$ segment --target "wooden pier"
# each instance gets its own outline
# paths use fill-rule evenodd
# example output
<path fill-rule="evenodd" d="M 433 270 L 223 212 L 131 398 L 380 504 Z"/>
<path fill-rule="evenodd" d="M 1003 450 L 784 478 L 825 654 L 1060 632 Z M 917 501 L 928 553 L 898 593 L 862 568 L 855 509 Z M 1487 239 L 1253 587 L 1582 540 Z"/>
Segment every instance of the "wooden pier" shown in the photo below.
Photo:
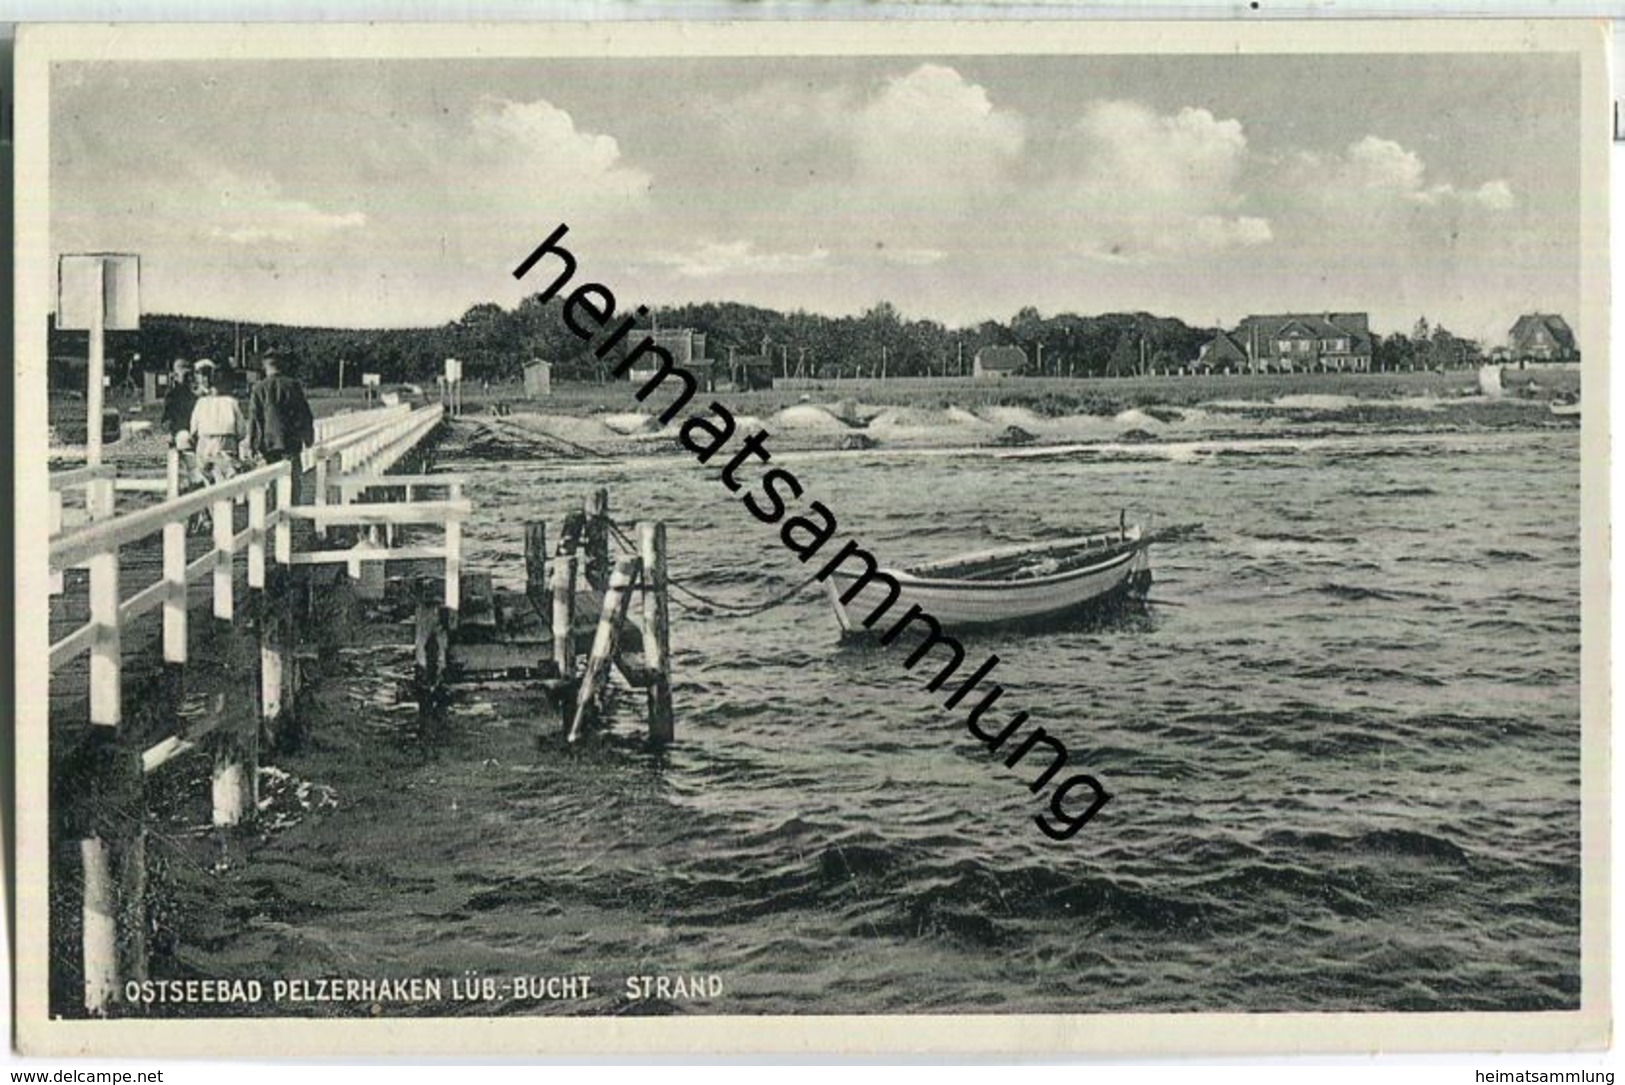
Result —
<path fill-rule="evenodd" d="M 72 747 L 53 759 L 53 790 L 66 833 L 77 842 L 83 1006 L 91 1015 L 105 1015 L 121 1000 L 124 983 L 146 977 L 146 778 L 193 750 L 206 750 L 213 758 L 210 786 L 213 825 L 223 833 L 252 821 L 257 810 L 260 744 L 288 742 L 302 685 L 297 625 L 313 566 L 344 564 L 353 576 L 371 563 L 409 558 L 441 565 L 438 608 L 454 616 L 460 605 L 463 522 L 471 512 L 456 475 L 389 473 L 428 443 L 442 422 L 443 408 L 437 404 L 417 409 L 401 406 L 325 418 L 301 462 L 312 504 L 295 506 L 290 463 L 269 464 L 185 494 L 174 455 L 164 477 L 125 477 L 109 464 L 53 473 L 50 480 L 52 624 L 53 746 Z M 195 653 L 218 655 L 246 637 L 257 642 L 257 660 L 225 659 L 228 677 L 255 686 L 257 723 L 223 727 L 221 714 L 187 727 L 176 713 Z M 86 656 L 82 721 L 65 717 L 56 686 Z M 194 629 L 193 584 L 208 583 L 203 630 Z M 398 532 L 440 531 L 441 541 L 391 546 Z M 63 529 L 67 500 L 82 496 L 83 523 Z M 119 493 L 156 495 L 158 503 L 119 509 Z M 132 708 L 145 718 L 160 717 L 159 734 L 128 724 Z M 187 530 L 206 513 L 213 525 L 204 540 Z M 159 680 L 131 691 L 137 672 Z M 73 867 L 58 863 L 52 877 L 73 877 Z M 161 610 L 158 628 L 145 624 Z M 63 732 L 78 728 L 77 743 Z"/>
<path fill-rule="evenodd" d="M 496 591 L 491 573 L 464 568 L 461 528 L 472 511 L 462 475 L 426 471 L 427 450 L 445 418 L 441 404 L 368 410 L 321 420 L 317 444 L 301 458 L 306 504 L 293 503 L 294 479 L 288 462 L 269 464 L 193 492 L 182 492 L 174 455 L 163 476 L 128 476 L 107 465 L 57 472 L 50 479 L 52 789 L 61 820 L 52 872 L 78 906 L 77 939 L 70 951 L 82 967 L 82 1009 L 94 1017 L 120 1012 L 125 983 L 147 977 L 149 779 L 185 756 L 207 756 L 210 822 L 223 850 L 257 817 L 261 752 L 295 749 L 305 732 L 300 707 L 310 665 L 341 636 L 322 601 L 384 598 L 388 562 L 416 610 L 414 691 L 421 718 L 435 720 L 457 684 L 517 680 L 536 684 L 550 704 L 536 737 L 577 744 L 603 725 L 613 675 L 646 697 L 649 743 L 657 747 L 674 740 L 665 525 L 645 521 L 631 538 L 610 519 L 608 492 L 595 490 L 566 519 L 550 552 L 546 524 L 524 525 L 524 592 Z M 213 701 L 206 713 L 181 711 L 201 697 Z M 353 589 L 334 593 L 335 577 Z M 193 530 L 207 514 L 207 534 Z"/>

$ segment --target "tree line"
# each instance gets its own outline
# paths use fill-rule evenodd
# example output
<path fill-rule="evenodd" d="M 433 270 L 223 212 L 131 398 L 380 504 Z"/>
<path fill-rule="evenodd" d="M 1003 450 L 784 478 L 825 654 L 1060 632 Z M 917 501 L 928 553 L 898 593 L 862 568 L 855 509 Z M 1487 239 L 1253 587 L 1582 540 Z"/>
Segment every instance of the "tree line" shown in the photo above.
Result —
<path fill-rule="evenodd" d="M 726 302 L 651 307 L 652 322 L 662 328 L 689 328 L 705 334 L 707 356 L 721 360 L 759 359 L 758 371 L 813 378 L 912 377 L 969 374 L 977 351 L 990 346 L 1022 347 L 1032 375 L 1092 377 L 1168 371 L 1190 363 L 1216 331 L 1144 312 L 1084 316 L 1066 313 L 1046 317 L 1028 306 L 1006 321 L 990 320 L 956 330 L 930 319 L 909 319 L 885 301 L 856 316 L 830 316 Z M 108 370 L 117 376 L 167 369 L 173 358 L 226 360 L 272 350 L 291 361 L 305 383 L 330 387 L 359 385 L 362 373 L 376 373 L 386 383 L 432 383 L 448 357 L 462 360 L 465 380 L 515 381 L 532 358 L 550 361 L 556 381 L 605 381 L 638 337 L 629 335 L 609 357 L 598 359 L 562 324 L 561 301 L 532 295 L 510 310 L 491 302 L 474 305 L 457 320 L 422 328 L 350 329 L 239 323 L 209 318 L 166 315 L 145 316 L 139 331 L 107 333 Z M 1374 336 L 1374 369 L 1433 368 L 1475 364 L 1482 356 L 1477 346 L 1423 320 L 1408 335 Z M 59 332 L 51 327 L 50 352 L 53 359 L 84 357 L 85 333 Z"/>

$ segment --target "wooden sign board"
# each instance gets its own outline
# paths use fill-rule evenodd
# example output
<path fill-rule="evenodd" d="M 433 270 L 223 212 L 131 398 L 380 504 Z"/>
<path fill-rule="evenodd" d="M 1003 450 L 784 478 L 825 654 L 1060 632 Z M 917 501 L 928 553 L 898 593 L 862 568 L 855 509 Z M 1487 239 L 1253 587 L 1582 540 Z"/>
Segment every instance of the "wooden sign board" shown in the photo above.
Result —
<path fill-rule="evenodd" d="M 380 385 L 380 374 L 374 373 L 364 373 L 362 376 L 362 385 L 368 387 L 376 387 Z"/>
<path fill-rule="evenodd" d="M 462 378 L 462 366 L 460 360 L 456 359 L 447 359 L 445 363 L 445 376 L 448 381 L 460 381 Z"/>
<path fill-rule="evenodd" d="M 97 302 L 95 284 L 98 266 L 102 269 L 102 303 L 104 307 L 104 331 L 139 330 L 139 256 L 132 254 L 68 254 L 58 258 L 57 330 L 88 331 L 92 327 L 94 307 Z"/>

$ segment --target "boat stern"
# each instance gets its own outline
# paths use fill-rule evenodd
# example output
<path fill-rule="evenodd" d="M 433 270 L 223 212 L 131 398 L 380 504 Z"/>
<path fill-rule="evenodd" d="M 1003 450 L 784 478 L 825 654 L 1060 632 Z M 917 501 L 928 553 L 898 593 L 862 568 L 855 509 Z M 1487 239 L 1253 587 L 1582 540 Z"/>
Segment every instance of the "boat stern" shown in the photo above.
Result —
<path fill-rule="evenodd" d="M 853 631 L 853 624 L 845 603 L 841 599 L 840 595 L 842 588 L 838 585 L 836 577 L 832 576 L 824 580 L 826 591 L 840 627 L 842 638 L 852 635 Z"/>
<path fill-rule="evenodd" d="M 1126 580 L 1126 587 L 1131 594 L 1142 597 L 1148 594 L 1154 580 L 1149 555 L 1149 544 L 1141 546 L 1136 553 Z"/>

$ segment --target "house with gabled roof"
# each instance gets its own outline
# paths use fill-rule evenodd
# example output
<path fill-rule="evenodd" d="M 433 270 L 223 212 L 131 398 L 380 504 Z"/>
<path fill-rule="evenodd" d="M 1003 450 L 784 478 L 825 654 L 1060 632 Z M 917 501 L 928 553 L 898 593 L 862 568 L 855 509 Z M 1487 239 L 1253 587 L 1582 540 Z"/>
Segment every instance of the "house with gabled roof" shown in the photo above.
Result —
<path fill-rule="evenodd" d="M 1214 339 L 1202 344 L 1193 368 L 1208 371 L 1242 371 L 1249 368 L 1249 360 L 1246 352 L 1229 333 L 1221 331 Z"/>
<path fill-rule="evenodd" d="M 1248 315 L 1234 331 L 1223 332 L 1202 346 L 1196 365 L 1212 369 L 1232 368 L 1255 372 L 1333 371 L 1369 372 L 1374 348 L 1367 313 L 1326 313 Z"/>
<path fill-rule="evenodd" d="M 1024 350 L 1018 346 L 989 346 L 978 349 L 973 360 L 973 375 L 978 378 L 996 378 L 1017 375 L 1025 369 L 1027 360 Z"/>
<path fill-rule="evenodd" d="M 1578 361 L 1580 356 L 1572 330 L 1561 315 L 1533 313 L 1521 316 L 1509 332 L 1509 355 L 1513 361 L 1561 362 Z"/>

